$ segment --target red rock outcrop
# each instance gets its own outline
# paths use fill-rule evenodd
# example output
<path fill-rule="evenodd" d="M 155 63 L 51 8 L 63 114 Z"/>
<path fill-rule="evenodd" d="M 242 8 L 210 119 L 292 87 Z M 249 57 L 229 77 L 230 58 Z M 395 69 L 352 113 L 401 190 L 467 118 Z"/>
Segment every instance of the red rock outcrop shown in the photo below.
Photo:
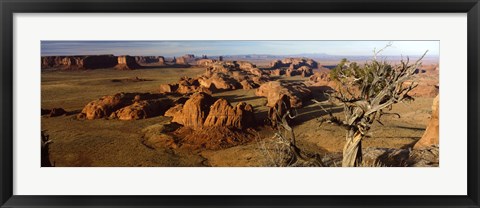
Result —
<path fill-rule="evenodd" d="M 178 88 L 178 84 L 161 84 L 159 89 L 160 93 L 174 93 L 176 92 Z"/>
<path fill-rule="evenodd" d="M 172 121 L 195 130 L 201 129 L 207 127 L 224 127 L 238 129 L 244 129 L 252 127 L 255 125 L 254 111 L 252 106 L 243 102 L 238 103 L 235 107 L 231 106 L 229 102 L 224 99 L 216 99 L 205 93 L 194 93 L 184 104 L 178 104 L 166 111 L 165 116 L 173 117 Z"/>
<path fill-rule="evenodd" d="M 155 94 L 143 93 L 118 93 L 114 95 L 103 96 L 102 98 L 90 102 L 83 108 L 81 113 L 77 115 L 77 118 L 82 119 L 90 119 L 88 120 L 103 118 L 107 118 L 111 116 L 115 112 L 120 109 L 133 104 L 142 100 L 146 100 L 157 99 L 161 97 Z"/>
<path fill-rule="evenodd" d="M 175 64 L 180 65 L 188 65 L 188 62 L 186 58 L 184 57 L 179 57 L 175 59 Z"/>
<path fill-rule="evenodd" d="M 222 73 L 206 73 L 206 75 L 199 77 L 198 80 L 199 84 L 204 87 L 210 90 L 213 86 L 215 89 L 230 90 L 239 89 L 242 87 L 240 83 L 236 80 L 226 74 Z"/>
<path fill-rule="evenodd" d="M 281 99 L 283 95 L 287 95 L 289 98 L 291 107 L 298 108 L 303 106 L 303 101 L 311 97 L 311 92 L 305 84 L 296 82 L 290 83 L 282 83 L 278 81 L 271 81 L 261 85 L 257 90 L 255 94 L 258 96 L 262 96 L 267 98 L 267 107 L 274 107 L 277 102 Z"/>
<path fill-rule="evenodd" d="M 291 109 L 290 100 L 288 96 L 286 95 L 282 95 L 282 97 L 276 102 L 274 106 L 269 108 L 268 115 L 269 120 L 272 127 L 277 127 L 283 116 Z M 288 118 L 287 116 L 287 123 L 290 119 L 289 116 Z"/>
<path fill-rule="evenodd" d="M 216 60 L 208 59 L 199 59 L 201 60 L 197 60 L 196 65 L 199 66 L 209 66 L 213 64 L 215 61 L 216 63 Z"/>
<path fill-rule="evenodd" d="M 90 120 L 93 119 L 104 118 L 109 117 L 112 113 L 121 108 L 131 104 L 134 97 L 128 95 L 124 93 L 118 93 L 112 96 L 105 96 L 97 100 L 93 101 L 89 103 L 83 108 L 81 113 L 76 117 L 81 118 L 85 118 Z"/>
<path fill-rule="evenodd" d="M 182 77 L 177 83 L 169 84 L 161 84 L 160 87 L 159 92 L 162 93 L 172 93 L 185 94 L 189 94 L 197 92 L 204 92 L 210 94 L 212 94 L 213 93 L 211 92 L 216 90 L 214 85 L 213 85 L 208 88 L 200 84 L 199 79 L 197 78 Z"/>
<path fill-rule="evenodd" d="M 156 99 L 154 100 L 144 100 L 136 101 L 131 105 L 122 108 L 118 110 L 111 114 L 109 118 L 113 119 L 117 118 L 120 120 L 135 120 L 149 118 L 161 115 L 163 115 L 167 109 L 171 107 L 173 103 L 170 99 Z"/>
<path fill-rule="evenodd" d="M 297 69 L 297 74 L 301 75 L 303 77 L 311 77 L 309 76 L 313 75 L 313 71 L 312 68 L 311 68 L 307 66 L 302 66 Z"/>
<path fill-rule="evenodd" d="M 434 100 L 433 102 L 432 109 L 432 115 L 428 125 L 421 139 L 414 145 L 414 149 L 419 149 L 439 145 L 439 96 L 437 95 Z"/>
<path fill-rule="evenodd" d="M 193 54 L 186 54 L 184 55 L 180 58 L 184 58 L 186 61 L 187 62 L 193 61 L 195 59 L 195 55 Z"/>
<path fill-rule="evenodd" d="M 273 69 L 284 67 L 291 67 L 295 69 L 297 69 L 303 66 L 307 66 L 311 68 L 316 68 L 318 67 L 318 63 L 312 59 L 304 58 L 286 58 L 282 60 L 278 60 L 271 62 L 270 67 Z"/>
<path fill-rule="evenodd" d="M 164 116 L 171 117 L 175 117 L 179 113 L 181 113 L 184 104 L 176 104 L 176 105 L 170 108 L 165 112 Z M 178 116 L 182 116 L 180 115 L 179 115 Z"/>
<path fill-rule="evenodd" d="M 199 81 L 201 85 L 207 88 L 214 85 L 216 89 L 228 90 L 239 89 L 241 88 L 246 89 L 252 89 L 257 87 L 261 84 L 269 80 L 269 77 L 266 73 L 259 69 L 253 64 L 249 62 L 243 61 L 202 61 L 200 64 L 207 67 L 206 71 L 203 75 L 199 77 Z"/>
<path fill-rule="evenodd" d="M 135 56 L 135 59 L 138 64 L 148 64 L 161 65 L 165 65 L 165 58 L 162 56 Z"/>
<path fill-rule="evenodd" d="M 311 76 L 310 76 L 308 81 L 304 83 L 313 91 L 317 91 L 322 94 L 327 91 L 331 91 L 337 88 L 337 83 L 331 79 L 329 74 L 326 70 L 321 72 L 316 72 Z"/>
<path fill-rule="evenodd" d="M 209 113 L 204 123 L 204 127 L 213 127 L 217 126 L 233 128 L 243 129 L 255 126 L 255 119 L 254 115 L 253 108 L 250 104 L 243 102 L 238 103 L 235 107 L 232 107 L 229 102 L 224 99 L 218 99 L 210 108 Z"/>
<path fill-rule="evenodd" d="M 285 70 L 281 69 L 275 69 L 270 71 L 271 73 L 271 75 L 278 76 L 283 75 L 285 74 Z"/>
<path fill-rule="evenodd" d="M 173 114 L 172 122 L 178 123 L 186 127 L 189 127 L 193 129 L 198 129 L 203 127 L 204 122 L 207 117 L 210 110 L 210 106 L 215 102 L 215 98 L 203 92 L 199 92 L 194 94 L 186 101 L 181 110 L 178 110 L 178 106 L 173 107 L 179 111 L 174 111 L 168 110 L 166 116 Z"/>
<path fill-rule="evenodd" d="M 47 69 L 51 68 L 63 70 L 77 70 L 92 69 L 105 68 L 109 68 L 113 67 L 117 65 L 117 58 L 112 55 L 91 55 L 87 56 L 47 56 L 41 57 L 41 69 Z"/>
<path fill-rule="evenodd" d="M 130 56 L 119 56 L 117 60 L 118 60 L 118 63 L 115 67 L 115 69 L 120 70 L 129 70 L 141 68 L 141 67 L 136 61 L 134 57 Z"/>

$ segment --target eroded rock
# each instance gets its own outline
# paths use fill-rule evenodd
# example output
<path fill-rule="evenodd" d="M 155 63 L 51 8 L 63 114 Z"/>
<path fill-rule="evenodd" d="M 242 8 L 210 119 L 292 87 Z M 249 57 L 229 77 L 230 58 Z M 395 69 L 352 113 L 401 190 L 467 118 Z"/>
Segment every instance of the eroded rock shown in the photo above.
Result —
<path fill-rule="evenodd" d="M 238 103 L 234 108 L 224 99 L 218 99 L 211 107 L 208 115 L 204 123 L 204 127 L 211 127 L 215 126 L 230 127 L 239 129 L 243 129 L 251 127 L 255 125 L 255 119 L 254 115 L 253 108 L 250 104 L 243 102 Z"/>
<path fill-rule="evenodd" d="M 122 108 L 114 112 L 109 118 L 117 118 L 120 120 L 133 120 L 144 119 L 162 115 L 164 114 L 166 110 L 170 108 L 174 103 L 169 99 L 156 99 L 154 100 L 142 100 L 134 102 L 133 104 Z"/>
<path fill-rule="evenodd" d="M 282 83 L 278 81 L 271 81 L 261 85 L 257 90 L 255 94 L 258 96 L 262 96 L 267 98 L 267 107 L 274 107 L 277 102 L 281 99 L 283 95 L 287 95 L 289 98 L 291 107 L 298 108 L 303 106 L 303 101 L 311 97 L 311 91 L 307 88 L 305 84 L 293 82 L 294 83 Z"/>
<path fill-rule="evenodd" d="M 172 115 L 173 117 L 172 121 L 180 124 L 186 127 L 189 127 L 193 129 L 198 129 L 203 127 L 204 122 L 207 117 L 210 110 L 210 106 L 215 102 L 215 98 L 214 98 L 208 94 L 201 92 L 194 94 L 186 101 L 181 110 L 179 109 L 178 105 L 174 107 L 176 110 L 168 110 L 165 115 L 167 116 Z"/>
<path fill-rule="evenodd" d="M 437 95 L 433 101 L 431 118 L 423 135 L 419 141 L 414 145 L 414 149 L 419 149 L 432 146 L 438 146 L 439 144 L 439 96 Z"/>

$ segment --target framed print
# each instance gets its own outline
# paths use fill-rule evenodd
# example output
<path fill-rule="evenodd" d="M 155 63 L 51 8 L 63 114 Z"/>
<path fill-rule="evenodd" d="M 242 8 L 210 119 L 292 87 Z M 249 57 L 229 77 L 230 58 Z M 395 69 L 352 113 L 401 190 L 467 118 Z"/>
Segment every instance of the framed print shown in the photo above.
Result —
<path fill-rule="evenodd" d="M 479 207 L 478 140 L 478 1 L 417 1 L 407 2 L 385 1 L 259 1 L 253 2 L 231 1 L 105 1 L 2 1 L 1 100 L 1 207 L 105 207 L 173 207 L 369 207 L 374 206 L 418 207 L 426 206 Z"/>

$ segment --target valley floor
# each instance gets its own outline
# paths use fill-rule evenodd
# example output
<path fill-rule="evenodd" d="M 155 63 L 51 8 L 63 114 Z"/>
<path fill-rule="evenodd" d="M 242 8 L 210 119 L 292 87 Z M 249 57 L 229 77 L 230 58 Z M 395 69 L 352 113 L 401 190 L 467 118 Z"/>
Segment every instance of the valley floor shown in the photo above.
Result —
<path fill-rule="evenodd" d="M 42 130 L 46 130 L 53 142 L 50 146 L 50 156 L 55 166 L 95 166 L 108 167 L 171 166 L 268 166 L 269 160 L 262 148 L 262 140 L 271 138 L 274 132 L 270 127 L 257 126 L 258 139 L 242 145 L 220 150 L 200 150 L 190 151 L 181 149 L 153 149 L 142 144 L 142 129 L 155 124 L 169 123 L 172 118 L 163 116 L 131 121 L 109 120 L 105 119 L 87 120 L 76 120 L 76 114 L 89 102 L 105 95 L 110 95 L 120 92 L 156 92 L 160 84 L 176 82 L 181 76 L 195 77 L 205 71 L 201 68 L 160 68 L 125 71 L 117 71 L 109 69 L 86 71 L 63 72 L 59 71 L 42 72 L 42 108 L 63 108 L 71 113 L 65 116 L 41 118 Z M 418 98 L 410 103 L 402 103 L 394 105 L 392 111 L 401 114 L 401 119 L 394 116 L 386 116 L 382 119 L 383 125 L 376 123 L 372 128 L 370 137 L 366 138 L 363 143 L 363 148 L 373 147 L 396 148 L 410 148 L 422 136 L 430 117 L 433 98 Z M 312 103 L 309 103 L 298 111 L 298 115 L 292 123 L 299 147 L 307 153 L 316 153 L 321 156 L 341 152 L 344 144 L 345 130 L 340 127 L 325 123 L 321 124 L 317 119 L 325 114 L 318 106 Z M 265 120 L 268 109 L 265 105 L 267 99 L 255 96 L 255 89 L 251 90 L 240 89 L 213 94 L 214 97 L 221 97 L 226 99 L 234 105 L 238 102 L 243 101 L 250 104 L 254 107 L 257 120 Z M 299 77 L 280 77 L 280 79 L 298 80 L 307 79 Z M 147 80 L 139 82 L 127 81 L 136 77 Z M 342 117 L 341 109 L 336 109 L 336 115 Z"/>

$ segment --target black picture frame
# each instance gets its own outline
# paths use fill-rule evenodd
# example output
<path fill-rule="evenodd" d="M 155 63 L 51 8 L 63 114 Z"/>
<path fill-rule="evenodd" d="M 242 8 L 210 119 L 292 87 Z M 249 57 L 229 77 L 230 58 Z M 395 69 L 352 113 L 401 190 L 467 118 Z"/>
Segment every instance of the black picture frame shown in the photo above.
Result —
<path fill-rule="evenodd" d="M 1 65 L 0 104 L 1 125 L 0 130 L 1 139 L 0 146 L 1 166 L 0 177 L 0 207 L 163 207 L 327 207 L 452 207 L 479 207 L 479 133 L 479 74 L 479 21 L 480 5 L 478 0 L 413 0 L 409 1 L 389 0 L 340 0 L 336 1 L 326 0 L 258 0 L 254 1 L 226 0 L 101 0 L 70 1 L 64 0 L 0 0 L 1 20 L 1 48 L 0 61 Z M 468 194 L 464 196 L 374 196 L 370 195 L 360 196 L 177 196 L 37 196 L 13 195 L 13 124 L 13 108 L 13 41 L 13 13 L 123 13 L 199 13 L 203 12 L 224 13 L 333 13 L 467 13 L 468 23 L 468 162 Z"/>

